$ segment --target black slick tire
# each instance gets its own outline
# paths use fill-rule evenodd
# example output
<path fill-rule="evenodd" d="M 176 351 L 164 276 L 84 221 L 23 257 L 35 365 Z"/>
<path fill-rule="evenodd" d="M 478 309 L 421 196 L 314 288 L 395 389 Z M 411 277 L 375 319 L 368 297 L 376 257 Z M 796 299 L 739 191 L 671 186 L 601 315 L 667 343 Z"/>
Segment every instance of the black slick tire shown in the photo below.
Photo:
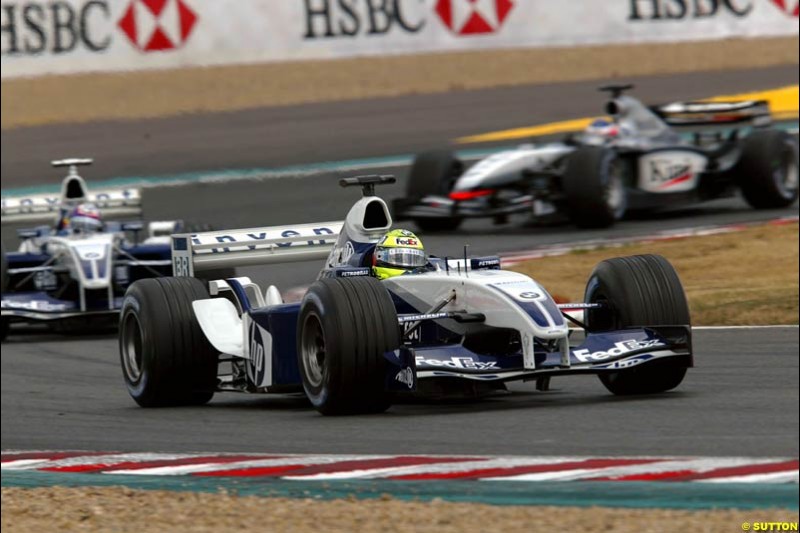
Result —
<path fill-rule="evenodd" d="M 657 255 L 640 255 L 608 259 L 598 264 L 591 274 L 586 288 L 585 301 L 591 303 L 603 303 L 606 308 L 587 312 L 586 322 L 591 332 L 623 329 L 627 327 L 638 327 L 664 325 L 691 325 L 691 319 L 688 304 L 681 282 L 675 269 L 664 257 Z M 667 391 L 679 386 L 685 375 L 687 367 L 670 364 L 663 365 L 653 362 L 638 368 L 634 368 L 623 371 L 600 374 L 599 379 L 609 391 L 616 395 L 653 394 Z"/>
<path fill-rule="evenodd" d="M 428 195 L 443 196 L 448 196 L 458 176 L 463 172 L 464 166 L 462 162 L 454 156 L 452 152 L 444 150 L 438 150 L 423 153 L 418 155 L 412 164 L 406 189 L 406 197 L 411 200 L 418 200 Z M 458 217 L 446 217 L 442 218 L 413 218 L 414 223 L 422 230 L 427 232 L 454 231 L 461 225 L 462 219 Z"/>
<path fill-rule="evenodd" d="M 568 215 L 574 224 L 582 228 L 602 228 L 609 227 L 624 216 L 627 206 L 627 193 L 620 172 L 622 162 L 617 157 L 614 151 L 604 147 L 584 146 L 578 148 L 568 156 L 562 182 L 562 187 L 566 200 Z"/>
<path fill-rule="evenodd" d="M 390 405 L 390 398 L 385 385 L 387 366 L 383 353 L 400 348 L 401 340 L 395 307 L 387 290 L 374 278 L 336 278 L 319 280 L 310 287 L 302 302 L 298 320 L 297 341 L 298 363 L 306 395 L 317 410 L 324 415 L 341 415 L 384 412 Z"/>
<path fill-rule="evenodd" d="M 205 404 L 212 398 L 216 387 L 217 369 L 219 353 L 209 343 L 196 320 L 192 307 L 192 301 L 210 298 L 205 284 L 198 279 L 164 277 L 136 281 L 127 290 L 121 311 L 119 331 L 121 364 L 125 383 L 132 398 L 142 407 L 155 407 Z"/>
<path fill-rule="evenodd" d="M 798 196 L 798 146 L 788 133 L 780 130 L 767 129 L 765 130 L 756 130 L 744 139 L 740 159 L 733 168 L 734 178 L 748 204 L 757 209 L 782 208 L 793 204 Z"/>

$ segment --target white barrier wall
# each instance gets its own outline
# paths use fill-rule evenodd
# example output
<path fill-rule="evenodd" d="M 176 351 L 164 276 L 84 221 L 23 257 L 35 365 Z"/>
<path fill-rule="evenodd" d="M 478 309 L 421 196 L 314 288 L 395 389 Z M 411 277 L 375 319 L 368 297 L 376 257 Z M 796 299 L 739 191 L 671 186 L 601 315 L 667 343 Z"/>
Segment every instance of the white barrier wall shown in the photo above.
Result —
<path fill-rule="evenodd" d="M 152 0 L 2 0 L 2 77 L 194 66 L 515 47 L 536 47 L 714 39 L 733 37 L 798 35 L 798 0 Z"/>

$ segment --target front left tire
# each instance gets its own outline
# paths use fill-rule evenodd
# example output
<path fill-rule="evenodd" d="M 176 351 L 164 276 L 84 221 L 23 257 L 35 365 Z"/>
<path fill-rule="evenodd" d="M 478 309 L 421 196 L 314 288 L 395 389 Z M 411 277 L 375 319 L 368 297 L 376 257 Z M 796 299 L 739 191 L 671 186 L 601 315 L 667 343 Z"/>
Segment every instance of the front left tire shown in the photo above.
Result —
<path fill-rule="evenodd" d="M 406 197 L 411 200 L 418 200 L 429 195 L 445 197 L 449 195 L 458 177 L 463 173 L 464 165 L 452 152 L 445 150 L 437 150 L 419 154 L 415 159 L 410 171 L 406 189 Z M 453 216 L 451 217 L 422 217 L 413 219 L 414 224 L 422 230 L 428 232 L 455 231 L 464 220 L 459 217 Z"/>
<path fill-rule="evenodd" d="M 562 182 L 562 187 L 566 200 L 568 215 L 575 225 L 582 228 L 604 228 L 612 225 L 623 217 L 627 209 L 627 193 L 623 176 L 624 164 L 613 150 L 605 147 L 593 146 L 583 146 L 578 148 L 568 156 Z"/>
<path fill-rule="evenodd" d="M 387 363 L 383 354 L 401 347 L 401 337 L 395 308 L 389 293 L 378 280 L 369 277 L 320 279 L 311 286 L 303 299 L 298 319 L 297 342 L 298 365 L 306 395 L 317 410 L 324 415 L 339 415 L 377 413 L 385 411 L 391 402 L 386 386 Z"/>

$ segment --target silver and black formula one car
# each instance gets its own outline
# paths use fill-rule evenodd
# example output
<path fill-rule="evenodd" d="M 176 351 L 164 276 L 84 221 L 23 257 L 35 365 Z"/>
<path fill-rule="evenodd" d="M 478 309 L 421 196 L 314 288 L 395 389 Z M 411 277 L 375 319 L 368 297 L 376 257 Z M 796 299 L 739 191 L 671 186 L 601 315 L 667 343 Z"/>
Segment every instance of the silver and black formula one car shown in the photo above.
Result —
<path fill-rule="evenodd" d="M 529 213 L 535 221 L 567 219 L 581 227 L 608 227 L 629 212 L 713 199 L 733 194 L 738 189 L 753 208 L 776 208 L 791 205 L 798 197 L 798 150 L 790 134 L 772 127 L 768 102 L 684 102 L 649 108 L 625 93 L 632 85 L 602 87 L 612 95 L 605 109 L 612 120 L 598 119 L 582 133 L 568 138 L 563 142 L 536 146 L 524 145 L 492 155 L 468 168 L 449 151 L 437 151 L 420 154 L 412 165 L 405 196 L 393 202 L 395 219 L 412 219 L 423 231 L 456 230 L 465 218 L 492 218 L 497 223 L 504 223 L 510 214 Z"/>
<path fill-rule="evenodd" d="M 374 194 L 375 184 L 394 183 L 394 177 L 372 176 L 342 179 L 342 185 L 362 186 L 365 195 L 352 207 L 344 221 L 172 236 L 174 277 L 140 280 L 131 285 L 124 299 L 120 325 L 121 366 L 130 396 L 142 407 L 207 403 L 218 390 L 257 393 L 303 392 L 323 415 L 384 412 L 400 394 L 448 397 L 455 395 L 479 396 L 501 390 L 511 380 L 535 380 L 539 389 L 547 389 L 551 377 L 594 373 L 612 393 L 621 395 L 658 393 L 678 387 L 693 362 L 690 317 L 682 285 L 673 267 L 661 256 L 636 256 L 607 260 L 598 265 L 587 282 L 585 302 L 558 305 L 538 282 L 522 274 L 501 270 L 499 257 L 443 258 L 429 256 L 423 267 L 381 281 L 373 277 L 373 252 L 393 223 L 385 202 Z M 265 291 L 246 277 L 220 279 L 205 283 L 193 277 L 207 269 L 306 260 L 327 258 L 316 282 L 312 284 L 300 303 L 284 303 L 277 288 L 271 286 Z"/>
<path fill-rule="evenodd" d="M 77 170 L 78 166 L 91 164 L 92 159 L 67 159 L 51 162 L 56 167 L 68 167 L 68 174 L 62 181 L 60 196 L 41 195 L 28 197 L 4 198 L 2 202 L 2 225 L 41 222 L 48 224 L 28 229 L 17 229 L 20 245 L 17 251 L 9 252 L 2 248 L 2 315 L 0 319 L 0 338 L 5 339 L 11 322 L 42 322 L 58 328 L 78 325 L 88 321 L 95 325 L 104 318 L 110 318 L 108 324 L 115 324 L 125 290 L 137 279 L 171 274 L 170 234 L 183 229 L 182 221 L 165 221 L 145 223 L 138 221 L 102 221 L 102 217 L 136 217 L 141 215 L 141 197 L 138 189 L 127 189 L 90 192 Z M 88 229 L 69 222 L 70 213 L 85 208 L 87 216 L 96 216 L 95 226 Z"/>

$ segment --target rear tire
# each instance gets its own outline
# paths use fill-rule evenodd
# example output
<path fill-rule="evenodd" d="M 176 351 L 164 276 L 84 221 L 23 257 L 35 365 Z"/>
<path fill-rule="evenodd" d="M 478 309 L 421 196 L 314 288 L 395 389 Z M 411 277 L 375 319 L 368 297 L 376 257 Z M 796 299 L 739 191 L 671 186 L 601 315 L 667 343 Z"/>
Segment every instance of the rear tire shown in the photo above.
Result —
<path fill-rule="evenodd" d="M 310 401 L 319 412 L 326 415 L 339 415 L 383 412 L 391 405 L 385 382 L 388 364 L 383 353 L 400 348 L 401 340 L 395 307 L 387 290 L 375 278 L 323 278 L 311 285 L 302 302 L 298 320 L 297 349 L 299 367 L 304 389 Z"/>
<path fill-rule="evenodd" d="M 587 326 L 592 331 L 602 331 L 622 329 L 628 327 L 638 327 L 664 325 L 691 325 L 689 308 L 681 282 L 675 269 L 664 257 L 654 254 L 608 259 L 598 264 L 593 271 L 587 284 L 585 301 L 591 303 L 605 303 L 607 308 L 587 312 Z M 626 371 L 599 374 L 599 379 L 608 390 L 616 395 L 653 394 L 671 390 L 681 383 L 687 371 L 685 366 L 664 365 L 651 363 L 640 367 L 635 367 Z"/>
<path fill-rule="evenodd" d="M 743 196 L 749 205 L 757 209 L 780 208 L 790 206 L 798 198 L 798 148 L 791 136 L 784 131 L 768 129 L 770 130 L 757 130 L 744 139 L 741 156 L 733 170 L 735 179 L 741 189 Z"/>
<path fill-rule="evenodd" d="M 456 180 L 464 170 L 463 162 L 456 158 L 451 152 L 444 150 L 421 153 L 416 157 L 411 169 L 406 189 L 406 197 L 415 201 L 429 195 L 442 196 L 448 196 Z M 422 230 L 428 232 L 451 231 L 456 230 L 462 222 L 462 218 L 456 217 L 447 218 L 416 218 L 412 221 Z"/>
<path fill-rule="evenodd" d="M 603 147 L 585 146 L 577 149 L 568 157 L 562 183 L 567 203 L 569 217 L 576 226 L 583 228 L 604 228 L 612 225 L 623 217 L 627 208 L 627 193 L 622 175 L 623 165 L 614 151 Z"/>
<path fill-rule="evenodd" d="M 192 301 L 210 298 L 205 284 L 197 279 L 164 277 L 140 280 L 131 285 L 126 293 L 121 312 L 119 332 L 121 362 L 124 379 L 131 397 L 142 407 L 153 407 L 206 404 L 213 397 L 217 382 L 218 353 L 209 343 L 196 320 L 192 307 Z"/>

